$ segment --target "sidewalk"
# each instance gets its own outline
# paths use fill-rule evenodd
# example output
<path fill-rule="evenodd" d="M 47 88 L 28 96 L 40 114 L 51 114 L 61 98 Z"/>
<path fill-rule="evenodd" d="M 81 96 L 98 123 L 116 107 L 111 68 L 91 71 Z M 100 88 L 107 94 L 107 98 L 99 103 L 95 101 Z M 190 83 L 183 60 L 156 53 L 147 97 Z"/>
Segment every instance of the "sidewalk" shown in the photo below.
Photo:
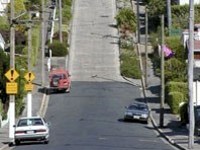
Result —
<path fill-rule="evenodd" d="M 187 128 L 185 126 L 183 127 L 180 122 L 178 116 L 174 115 L 170 113 L 170 109 L 168 105 L 166 104 L 165 103 L 164 110 L 165 108 L 164 115 L 164 127 L 162 128 L 159 127 L 159 122 L 160 116 L 159 112 L 160 108 L 160 100 L 159 96 L 160 88 L 160 79 L 154 75 L 152 65 L 152 64 L 149 60 L 148 65 L 149 63 L 148 76 L 148 88 L 146 91 L 147 98 L 150 109 L 151 107 L 151 112 L 152 122 L 155 128 L 157 129 L 161 136 L 162 136 L 169 142 L 179 148 L 187 150 L 188 148 L 188 138 L 189 132 Z M 200 140 L 197 138 L 199 137 L 194 136 L 194 144 L 193 149 L 195 150 L 199 150 L 200 148 Z"/>

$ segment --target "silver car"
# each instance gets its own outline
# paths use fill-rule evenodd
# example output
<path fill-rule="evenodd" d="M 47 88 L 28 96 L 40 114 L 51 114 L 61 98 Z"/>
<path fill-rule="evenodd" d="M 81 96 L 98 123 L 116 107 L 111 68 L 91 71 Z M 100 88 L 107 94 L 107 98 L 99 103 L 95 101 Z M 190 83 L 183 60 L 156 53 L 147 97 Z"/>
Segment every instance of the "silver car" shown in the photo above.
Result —
<path fill-rule="evenodd" d="M 143 121 L 147 123 L 149 122 L 150 116 L 150 110 L 147 104 L 142 102 L 134 102 L 134 103 L 128 106 L 129 107 L 124 107 L 126 108 L 124 116 L 124 120 L 136 120 Z"/>
<path fill-rule="evenodd" d="M 36 117 L 24 117 L 19 119 L 17 123 L 14 127 L 15 127 L 15 144 L 17 145 L 24 141 L 42 141 L 47 144 L 49 141 L 49 123 L 46 123 L 44 119 L 42 117 L 38 117 L 38 116 Z"/>

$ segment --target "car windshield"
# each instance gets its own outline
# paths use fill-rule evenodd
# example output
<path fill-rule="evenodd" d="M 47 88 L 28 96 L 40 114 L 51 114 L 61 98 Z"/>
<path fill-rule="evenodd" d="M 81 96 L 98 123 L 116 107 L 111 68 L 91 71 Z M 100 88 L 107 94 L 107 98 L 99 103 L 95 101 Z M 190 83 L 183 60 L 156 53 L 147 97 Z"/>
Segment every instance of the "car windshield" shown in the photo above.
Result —
<path fill-rule="evenodd" d="M 18 127 L 27 126 L 32 126 L 43 125 L 42 119 L 40 118 L 31 118 L 29 119 L 20 119 L 17 125 Z"/>
<path fill-rule="evenodd" d="M 56 74 L 51 77 L 53 78 L 66 79 L 66 78 L 65 74 Z"/>
<path fill-rule="evenodd" d="M 133 104 L 135 105 L 131 105 L 127 108 L 129 109 L 140 110 L 145 110 L 146 111 L 147 110 L 147 106 L 143 104 Z"/>

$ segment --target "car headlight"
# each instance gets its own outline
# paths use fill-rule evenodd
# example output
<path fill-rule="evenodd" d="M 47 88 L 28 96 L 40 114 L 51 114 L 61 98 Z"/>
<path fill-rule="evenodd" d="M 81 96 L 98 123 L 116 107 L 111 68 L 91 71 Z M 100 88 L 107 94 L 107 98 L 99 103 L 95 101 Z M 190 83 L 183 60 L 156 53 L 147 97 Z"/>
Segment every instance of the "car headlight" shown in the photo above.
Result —
<path fill-rule="evenodd" d="M 147 118 L 149 116 L 147 114 L 143 114 L 141 115 L 143 118 Z"/>

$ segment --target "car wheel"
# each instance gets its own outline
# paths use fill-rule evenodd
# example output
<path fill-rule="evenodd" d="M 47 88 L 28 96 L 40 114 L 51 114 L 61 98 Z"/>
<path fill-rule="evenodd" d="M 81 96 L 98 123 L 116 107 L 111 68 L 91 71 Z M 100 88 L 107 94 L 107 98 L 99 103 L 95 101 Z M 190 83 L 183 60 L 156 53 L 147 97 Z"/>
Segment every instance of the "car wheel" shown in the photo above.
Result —
<path fill-rule="evenodd" d="M 70 93 L 71 85 L 67 90 L 66 88 L 66 92 L 69 93 Z"/>
<path fill-rule="evenodd" d="M 20 145 L 20 141 L 19 140 L 15 140 L 15 145 Z"/>
<path fill-rule="evenodd" d="M 125 116 L 123 120 L 125 122 L 128 120 Z"/>
<path fill-rule="evenodd" d="M 49 140 L 45 140 L 44 143 L 44 144 L 48 144 L 49 142 Z"/>
<path fill-rule="evenodd" d="M 149 117 L 146 121 L 146 124 L 149 124 L 151 120 L 150 119 Z"/>

